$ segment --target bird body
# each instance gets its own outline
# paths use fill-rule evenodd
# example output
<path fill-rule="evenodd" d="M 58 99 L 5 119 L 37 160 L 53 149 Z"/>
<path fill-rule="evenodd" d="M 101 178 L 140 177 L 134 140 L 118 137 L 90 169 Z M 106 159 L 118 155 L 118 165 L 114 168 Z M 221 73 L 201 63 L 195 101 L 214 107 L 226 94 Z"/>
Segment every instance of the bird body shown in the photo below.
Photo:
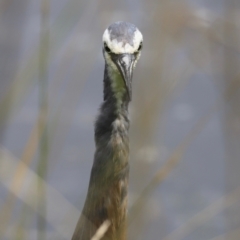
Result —
<path fill-rule="evenodd" d="M 87 196 L 81 215 L 76 227 L 72 240 L 90 240 L 105 221 L 108 220 L 110 224 L 105 234 L 101 239 L 104 240 L 126 240 L 126 234 L 127 193 L 129 173 L 129 139 L 128 135 L 129 127 L 128 106 L 131 99 L 131 91 L 132 71 L 139 57 L 142 44 L 142 37 L 140 32 L 133 24 L 122 22 L 118 22 L 109 26 L 104 33 L 103 38 L 104 45 L 103 50 L 103 54 L 105 59 L 104 82 L 104 101 L 101 106 L 100 111 L 95 124 L 95 141 L 96 147 Z"/>

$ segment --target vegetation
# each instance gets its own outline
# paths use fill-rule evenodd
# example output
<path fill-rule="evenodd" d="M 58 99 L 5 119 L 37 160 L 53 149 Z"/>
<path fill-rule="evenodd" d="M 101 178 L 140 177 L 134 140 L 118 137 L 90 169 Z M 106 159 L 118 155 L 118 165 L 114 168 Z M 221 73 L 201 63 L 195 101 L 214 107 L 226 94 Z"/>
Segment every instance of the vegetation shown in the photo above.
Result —
<path fill-rule="evenodd" d="M 72 0 L 52 1 L 2 0 L 0 4 L 0 44 L 1 48 L 0 63 L 1 75 L 0 92 L 0 239 L 12 240 L 39 239 L 70 239 L 85 199 L 94 150 L 93 127 L 95 117 L 102 98 L 103 59 L 101 53 L 101 35 L 106 26 L 117 20 L 126 20 L 136 24 L 144 35 L 143 53 L 134 73 L 133 82 L 133 100 L 131 104 L 131 156 L 128 229 L 129 239 L 196 240 L 238 240 L 240 232 L 240 76 L 239 68 L 240 64 L 239 52 L 240 48 L 240 7 L 237 1 L 229 0 L 210 2 L 206 6 L 202 0 L 197 1 L 140 1 L 136 6 L 136 1 L 115 2 L 111 1 L 84 1 Z"/>

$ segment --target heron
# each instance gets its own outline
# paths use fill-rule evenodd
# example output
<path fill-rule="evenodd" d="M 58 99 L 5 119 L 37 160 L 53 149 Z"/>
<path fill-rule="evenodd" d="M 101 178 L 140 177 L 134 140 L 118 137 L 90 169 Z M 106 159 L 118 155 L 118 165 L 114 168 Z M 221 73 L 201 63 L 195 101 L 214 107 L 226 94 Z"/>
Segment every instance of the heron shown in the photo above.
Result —
<path fill-rule="evenodd" d="M 129 172 L 129 127 L 130 123 L 128 109 L 129 104 L 132 98 L 132 81 L 133 71 L 141 54 L 143 39 L 142 34 L 134 24 L 120 21 L 112 24 L 104 31 L 103 38 L 103 45 L 102 50 L 105 61 L 104 78 L 103 76 L 104 95 L 98 116 L 95 123 L 95 144 L 96 148 L 92 167 L 87 195 L 84 206 L 73 235 L 72 240 L 90 240 L 105 221 L 109 221 L 109 226 L 101 240 L 126 240 L 127 199 Z"/>

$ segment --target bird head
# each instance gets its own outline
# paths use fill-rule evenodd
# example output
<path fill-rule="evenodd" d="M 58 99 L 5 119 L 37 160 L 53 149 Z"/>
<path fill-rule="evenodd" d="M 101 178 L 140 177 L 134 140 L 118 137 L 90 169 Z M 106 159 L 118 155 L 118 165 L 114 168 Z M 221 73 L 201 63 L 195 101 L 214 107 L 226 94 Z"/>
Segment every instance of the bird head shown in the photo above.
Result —
<path fill-rule="evenodd" d="M 143 38 L 141 33 L 136 26 L 130 23 L 124 22 L 117 22 L 110 25 L 105 31 L 103 35 L 103 54 L 108 68 L 113 75 L 117 75 L 121 76 L 121 80 L 123 83 L 129 98 L 131 101 L 132 89 L 132 80 L 133 70 L 140 56 L 142 47 Z"/>

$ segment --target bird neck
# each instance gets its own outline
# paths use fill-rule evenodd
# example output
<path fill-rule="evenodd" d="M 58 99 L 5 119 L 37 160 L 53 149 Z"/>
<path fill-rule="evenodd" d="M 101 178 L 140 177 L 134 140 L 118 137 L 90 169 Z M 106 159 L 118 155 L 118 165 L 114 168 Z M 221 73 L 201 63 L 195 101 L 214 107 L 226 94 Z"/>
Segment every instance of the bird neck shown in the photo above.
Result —
<path fill-rule="evenodd" d="M 89 192 L 94 192 L 94 197 L 92 198 L 97 209 L 91 206 L 91 213 L 86 212 L 84 213 L 98 228 L 104 220 L 110 220 L 111 224 L 104 239 L 125 240 L 126 238 L 126 223 L 127 201 L 127 194 L 129 171 L 129 141 L 128 132 L 129 128 L 128 109 L 129 100 L 128 99 L 123 81 L 117 74 L 111 72 L 105 66 L 104 81 L 104 101 L 101 106 L 99 115 L 95 124 L 95 136 L 96 148 L 93 167 L 92 170 L 92 177 L 90 181 L 90 186 L 93 186 Z M 98 188 L 100 192 L 97 194 Z"/>
<path fill-rule="evenodd" d="M 104 78 L 104 101 L 101 106 L 99 115 L 96 122 L 95 129 L 95 137 L 96 143 L 108 143 L 108 142 L 112 136 L 118 134 L 120 131 L 122 136 L 123 137 L 128 135 L 129 125 L 128 111 L 129 99 L 127 95 L 126 89 L 121 75 L 106 66 L 105 65 Z"/>
<path fill-rule="evenodd" d="M 80 220 L 79 227 L 76 231 L 75 239 L 91 239 L 95 231 L 94 225 L 98 229 L 105 220 L 110 220 L 111 224 L 102 239 L 126 240 L 126 224 L 127 202 L 127 193 L 129 173 L 129 143 L 128 132 L 129 128 L 128 109 L 129 100 L 127 100 L 126 91 L 118 76 L 110 72 L 105 67 L 104 82 L 104 101 L 101 106 L 100 111 L 95 124 L 95 138 L 96 148 L 87 197 Z"/>

